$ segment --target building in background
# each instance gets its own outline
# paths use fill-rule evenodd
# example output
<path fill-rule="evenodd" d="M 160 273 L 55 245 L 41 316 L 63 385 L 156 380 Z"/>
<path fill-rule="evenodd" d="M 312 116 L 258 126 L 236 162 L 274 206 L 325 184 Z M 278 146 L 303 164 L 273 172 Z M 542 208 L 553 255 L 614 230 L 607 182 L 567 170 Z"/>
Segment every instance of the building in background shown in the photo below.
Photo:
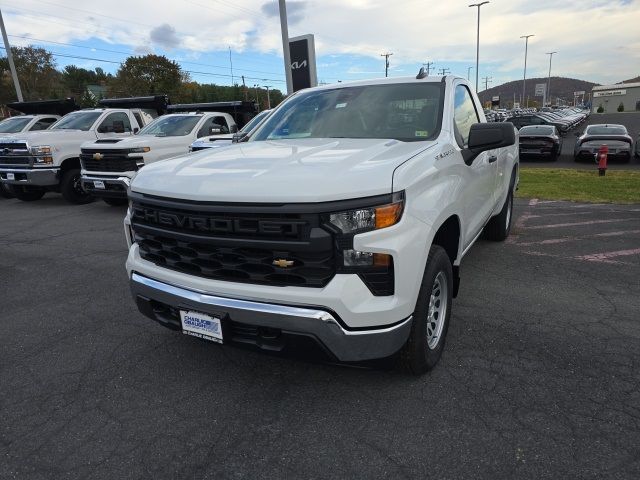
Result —
<path fill-rule="evenodd" d="M 618 111 L 620 104 L 622 104 L 625 112 L 640 112 L 640 83 L 622 83 L 624 84 L 606 85 L 593 87 L 592 94 L 592 112 L 597 113 L 600 109 L 600 113 L 614 113 Z"/>

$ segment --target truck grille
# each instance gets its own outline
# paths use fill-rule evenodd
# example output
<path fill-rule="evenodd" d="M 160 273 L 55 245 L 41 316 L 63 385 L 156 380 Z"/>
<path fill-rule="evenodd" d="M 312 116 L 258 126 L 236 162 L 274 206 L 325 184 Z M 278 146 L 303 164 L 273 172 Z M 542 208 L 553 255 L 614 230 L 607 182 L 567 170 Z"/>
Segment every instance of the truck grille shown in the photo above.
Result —
<path fill-rule="evenodd" d="M 243 212 L 228 212 L 216 211 L 214 206 L 209 206 L 203 211 L 196 205 L 163 200 L 162 206 L 134 201 L 132 208 L 132 223 L 135 241 L 139 246 L 141 258 L 163 267 L 189 274 L 217 280 L 281 286 L 323 287 L 334 277 L 336 268 L 332 234 L 320 227 L 320 215 L 264 213 L 251 212 L 251 206 Z"/>
<path fill-rule="evenodd" d="M 10 156 L 0 155 L 0 165 L 29 165 L 31 162 L 33 157 L 25 156 Z"/>
<path fill-rule="evenodd" d="M 138 171 L 138 161 L 143 162 L 142 157 L 127 157 L 128 153 L 116 151 L 102 152 L 92 149 L 83 149 L 80 158 L 83 169 L 87 171 L 114 172 Z M 98 159 L 93 156 L 96 154 L 102 155 Z"/>
<path fill-rule="evenodd" d="M 33 157 L 29 155 L 29 151 L 26 143 L 0 142 L 0 164 L 12 166 L 15 165 L 29 165 L 31 162 Z"/>

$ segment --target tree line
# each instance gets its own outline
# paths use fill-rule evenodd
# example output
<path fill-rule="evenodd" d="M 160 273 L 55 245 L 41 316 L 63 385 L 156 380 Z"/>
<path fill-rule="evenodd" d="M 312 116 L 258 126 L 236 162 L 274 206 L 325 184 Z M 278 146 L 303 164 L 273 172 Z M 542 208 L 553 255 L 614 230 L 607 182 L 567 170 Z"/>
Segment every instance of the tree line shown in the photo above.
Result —
<path fill-rule="evenodd" d="M 88 69 L 70 65 L 58 70 L 53 54 L 45 49 L 33 46 L 11 48 L 24 99 L 28 101 L 74 97 L 79 105 L 85 108 L 95 107 L 101 98 L 123 97 L 168 94 L 172 103 L 193 103 L 238 100 L 257 100 L 260 104 L 261 110 L 267 108 L 267 91 L 262 88 L 244 88 L 243 85 L 224 86 L 213 84 L 202 84 L 191 80 L 189 74 L 182 69 L 178 63 L 164 56 L 151 54 L 140 56 L 130 56 L 120 66 L 115 74 L 107 73 L 102 68 Z M 0 57 L 0 106 L 17 100 L 7 57 Z M 272 108 L 285 98 L 280 90 L 269 90 Z"/>

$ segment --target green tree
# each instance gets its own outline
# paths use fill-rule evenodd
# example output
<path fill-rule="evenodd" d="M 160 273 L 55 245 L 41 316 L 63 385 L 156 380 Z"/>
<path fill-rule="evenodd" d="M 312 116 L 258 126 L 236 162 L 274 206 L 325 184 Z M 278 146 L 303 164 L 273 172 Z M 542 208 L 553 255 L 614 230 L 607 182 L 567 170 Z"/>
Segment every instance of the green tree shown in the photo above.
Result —
<path fill-rule="evenodd" d="M 55 96 L 60 84 L 60 74 L 56 69 L 56 64 L 51 53 L 42 48 L 31 46 L 25 47 L 11 47 L 14 61 L 23 95 L 25 100 L 36 100 L 47 99 Z M 16 100 L 15 89 L 10 75 L 8 75 L 8 82 L 3 78 L 0 83 L 3 87 L 0 91 L 0 104 Z M 8 60 L 4 56 L 0 61 L 0 72 L 9 71 Z"/>
<path fill-rule="evenodd" d="M 188 74 L 182 70 L 176 62 L 170 60 L 164 56 L 150 54 L 138 57 L 128 57 L 118 70 L 115 76 L 108 84 L 110 96 L 140 96 L 156 94 L 167 94 L 177 98 L 181 93 L 181 86 L 189 80 Z"/>

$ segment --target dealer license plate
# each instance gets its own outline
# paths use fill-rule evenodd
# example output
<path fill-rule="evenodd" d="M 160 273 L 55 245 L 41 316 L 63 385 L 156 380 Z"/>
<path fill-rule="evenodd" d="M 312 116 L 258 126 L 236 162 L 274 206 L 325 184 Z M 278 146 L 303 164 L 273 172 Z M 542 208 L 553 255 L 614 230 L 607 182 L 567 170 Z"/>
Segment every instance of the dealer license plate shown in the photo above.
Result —
<path fill-rule="evenodd" d="M 13 173 L 9 173 L 5 174 L 7 175 L 7 180 L 15 180 L 15 174 Z"/>
<path fill-rule="evenodd" d="M 103 181 L 95 180 L 93 182 L 94 186 L 96 189 L 100 189 L 104 190 L 105 189 L 105 185 Z"/>
<path fill-rule="evenodd" d="M 220 319 L 204 313 L 189 311 L 182 311 L 181 309 L 180 314 L 182 325 L 183 333 L 189 335 L 208 340 L 219 343 L 223 343 L 223 337 Z"/>

